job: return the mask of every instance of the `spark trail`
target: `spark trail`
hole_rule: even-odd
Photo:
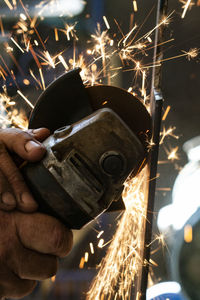
[[[145,193],[147,186],[147,170],[145,167],[138,176],[129,181],[125,185],[125,190],[123,194],[123,197],[126,209],[119,222],[117,230],[109,247],[106,255],[100,265],[100,269],[97,276],[92,284],[91,288],[87,296],[86,300],[121,299],[127,300],[132,299],[132,291],[139,270],[143,264],[141,256],[141,252],[143,248],[143,233],[145,220],[146,208]]]

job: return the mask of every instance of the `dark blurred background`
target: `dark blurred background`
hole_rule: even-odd
[[[200,134],[200,106],[199,101],[200,71],[199,58],[187,60],[186,56],[164,62],[162,69],[162,89],[164,97],[164,110],[170,105],[170,110],[166,120],[163,125],[167,128],[176,126],[175,134],[179,136],[179,140],[168,136],[165,145],[160,147],[160,161],[167,161],[166,148],[178,147],[179,160],[163,164],[159,163],[154,219],[154,234],[158,233],[156,222],[157,213],[161,207],[171,202],[171,191],[175,179],[182,166],[187,163],[187,158],[181,147],[184,142]],[[133,1],[129,0],[88,0],[84,2],[80,0],[66,1],[61,0],[63,9],[57,11],[52,5],[47,5],[53,1],[46,1],[46,7],[43,13],[44,18],[37,19],[37,29],[49,52],[53,56],[64,50],[63,56],[68,62],[68,57],[72,57],[74,46],[74,39],[68,41],[65,35],[59,32],[59,42],[55,41],[54,28],[62,29],[66,24],[76,24],[76,34],[79,39],[75,44],[79,53],[84,52],[86,42],[95,31],[99,21],[102,29],[106,29],[102,17],[106,16],[110,24],[112,36],[120,36],[115,19],[125,35],[130,29],[130,15],[133,13],[133,22],[142,25],[138,37],[155,27],[157,0],[146,0],[138,1],[138,12],[133,12]],[[115,229],[117,213],[111,215],[107,214],[100,218],[98,222],[75,234],[75,244],[74,249],[67,259],[61,262],[61,266],[55,284],[50,280],[40,285],[29,299],[79,299],[84,298],[84,292],[88,290],[89,283],[95,273],[95,267],[105,254],[106,248],[101,249],[97,247],[98,242],[97,235],[101,230],[106,230],[102,237],[107,241],[110,239]],[[16,93],[19,88],[34,105],[41,92],[40,87],[30,75],[30,69],[37,74],[37,66],[30,52],[23,53],[10,41],[10,37],[15,35],[20,28],[15,26],[19,19],[19,14],[24,12],[19,2],[16,9],[10,10],[3,0],[0,0],[0,14],[3,27],[3,32],[1,26],[0,44],[1,66],[7,71],[8,75],[5,80],[1,77],[1,86],[6,85],[8,94],[16,101],[18,109],[23,109],[28,116],[31,110]],[[197,0],[188,11],[184,19],[181,19],[182,5],[178,0],[169,0],[168,13],[173,12],[170,23],[166,28],[166,40],[174,38],[174,41],[164,46],[164,57],[169,58],[181,54],[182,50],[187,51],[191,48],[200,48],[200,7]],[[153,245],[151,251],[155,252],[151,258],[159,265],[154,268],[154,280],[160,282],[171,278],[167,269],[165,261],[165,250],[154,251],[159,245]],[[127,89],[133,84],[133,74],[129,72],[121,72],[111,83]],[[46,67],[43,72],[46,85],[65,71],[61,64],[54,69]],[[90,252],[89,242],[94,244],[96,254],[90,255],[89,261],[81,270],[79,264],[85,252]],[[26,1],[22,1],[28,9],[32,19],[37,13],[37,6],[41,1]],[[152,63],[152,52],[150,51],[141,58],[145,62]],[[13,50],[14,60],[5,50],[5,43],[9,43]],[[9,75],[8,69],[13,69],[18,87],[14,84],[13,77]],[[150,88],[151,71],[149,71],[147,81]],[[24,82],[25,77],[29,81],[28,85]],[[42,50],[38,48],[38,53]]]

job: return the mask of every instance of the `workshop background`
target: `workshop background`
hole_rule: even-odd
[[[199,100],[200,72],[199,57],[188,60],[186,55],[175,59],[166,60],[163,64],[162,71],[162,89],[164,97],[164,106],[163,113],[169,106],[169,112],[163,125],[166,129],[176,127],[173,131],[174,136],[168,136],[160,149],[154,219],[154,236],[158,235],[157,218],[160,209],[172,202],[172,190],[176,177],[188,160],[186,153],[182,149],[183,144],[190,139],[200,135],[200,107]],[[84,299],[84,294],[88,291],[90,282],[96,273],[96,266],[105,254],[106,248],[97,248],[97,231],[104,230],[103,238],[105,242],[110,240],[115,230],[118,213],[103,215],[98,222],[75,234],[74,248],[69,256],[61,262],[60,269],[56,278],[46,281],[39,285],[32,295],[24,299],[49,299],[53,300],[70,299]],[[97,28],[97,23],[101,24],[102,28],[106,30],[103,15],[108,19],[112,31],[118,31],[115,19],[124,33],[130,31],[130,16],[133,11],[133,0],[88,0],[84,2],[80,0],[72,1],[63,1],[62,19],[60,16],[61,12],[47,7],[44,20],[38,24],[37,28],[42,38],[47,44],[50,51],[55,54],[64,50],[63,56],[67,59],[73,50],[73,39],[67,41],[66,36],[60,35],[59,43],[56,43],[52,27],[62,28],[64,23],[76,24],[76,34],[79,38],[78,47],[79,52],[84,52],[83,46]],[[184,53],[180,51],[188,51],[192,48],[200,48],[200,1],[193,1],[194,5],[188,10],[184,19],[181,18],[183,4],[177,0],[169,0],[168,13],[174,12],[170,19],[170,23],[166,28],[166,39],[175,39],[164,46],[164,58],[170,58]],[[21,68],[17,68],[11,56],[4,56],[3,48],[6,42],[10,42],[10,33],[18,29],[14,27],[19,17],[20,11],[11,10],[4,0],[0,0],[0,13],[4,34],[1,26],[0,45],[0,54],[9,68],[13,70],[19,87],[27,97],[34,104],[41,92],[40,88],[35,88],[34,80],[30,76],[29,69],[37,70],[31,53],[24,54],[12,44],[14,50],[13,55]],[[154,283],[171,280],[178,280],[169,267],[171,263],[173,249],[176,242],[169,239],[168,246],[160,246],[156,243],[152,245],[152,259],[155,263],[153,267],[153,277]],[[156,26],[156,7],[157,1],[152,0],[137,1],[138,11],[134,13],[134,21],[139,25],[143,24],[139,34],[141,36]],[[1,76],[2,87],[6,82],[8,95],[13,97],[19,109],[25,110],[28,116],[30,109],[16,92],[16,88],[13,84],[12,76],[8,76],[5,81]],[[131,72],[121,72],[112,80],[112,84],[128,89],[133,80]],[[64,66],[60,65],[55,69],[51,68],[43,74],[45,78],[46,85],[64,72]],[[84,266],[80,268],[80,261],[85,252],[89,250],[89,243],[94,243],[95,252]],[[34,16],[37,1],[25,0],[24,4],[29,6],[29,12]],[[169,151],[176,148],[178,159],[171,161],[167,158]],[[198,280],[185,289],[195,289],[200,284]],[[152,62],[151,50],[143,59]],[[187,147],[199,146],[200,142],[197,140]],[[200,270],[200,253],[194,264],[198,265]],[[188,299],[200,299],[195,295],[189,294]],[[149,88],[151,80],[151,70],[148,75]],[[193,192],[187,201],[192,203]],[[23,78],[28,78],[30,84],[25,83]],[[200,213],[195,218],[197,224],[200,217]],[[192,264],[187,271],[193,273]],[[177,211],[176,218],[180,217],[181,211]],[[194,277],[199,275],[195,272]]]

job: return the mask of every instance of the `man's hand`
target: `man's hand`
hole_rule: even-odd
[[[63,257],[69,252],[72,246],[72,232],[54,218],[43,214],[37,213],[27,214],[15,211],[13,212],[8,212],[0,211],[0,297],[7,297],[20,298],[30,293],[34,288],[36,284],[36,280],[42,280],[51,277],[56,273],[57,267],[57,257]]]
[[[45,128],[40,128],[40,129],[24,131],[17,129],[0,129],[0,209],[10,211],[16,208],[21,211],[26,212],[34,212],[37,208],[37,204],[33,198],[24,181],[23,178],[14,162],[13,161],[9,153],[16,154],[24,160],[33,162],[41,159],[44,155],[46,151],[44,147],[40,142],[49,136],[49,130]]]
[[[72,233],[63,225],[57,220],[50,216],[35,212],[37,209],[37,205],[26,185],[20,172],[12,158],[16,155],[26,161],[39,161],[44,155],[46,150],[40,142],[49,136],[49,129],[43,129],[31,130],[26,132],[16,129],[0,129],[0,297],[7,297],[20,298],[30,293],[34,288],[36,284],[36,280],[42,280],[52,276],[56,273],[57,267],[57,258],[65,256],[70,250],[72,246]],[[33,212],[27,215],[26,212]],[[12,212],[15,208],[19,209]]]

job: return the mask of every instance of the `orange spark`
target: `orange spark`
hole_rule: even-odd
[[[150,259],[149,258],[149,263],[154,266],[158,267],[158,265],[154,260]]]
[[[14,77],[13,74],[9,68],[8,67],[5,61],[2,56],[3,55],[0,55],[0,59],[1,59],[8,72],[11,76],[16,86],[18,87],[18,85],[15,79],[15,75]]]
[[[165,187],[167,188],[164,187],[162,188],[156,188],[157,191],[171,191],[171,188]]]
[[[8,75],[1,65],[0,64],[0,69],[2,73],[6,76]]]
[[[15,9],[17,5],[16,0],[12,0],[12,2]]]
[[[26,98],[20,90],[17,90],[17,92],[25,101],[32,109],[34,108],[33,104]]]
[[[175,59],[185,56],[187,56],[188,60],[191,60],[189,59],[194,58],[198,56],[199,50],[196,48],[192,48],[188,51],[186,51],[182,50],[183,54],[178,55],[164,59],[158,61],[158,63]]]
[[[6,3],[10,10],[13,10],[13,7],[9,1],[10,0],[4,0],[5,4]]]
[[[146,72],[144,71],[142,71],[142,86],[141,93],[142,91],[142,96],[145,96],[146,94],[145,86]]]
[[[85,252],[84,261],[87,262],[88,262],[89,254],[88,252]]]
[[[23,81],[24,84],[26,85],[30,85],[30,81],[29,80],[25,78]]]
[[[27,20],[27,17],[22,13],[21,12],[20,17],[21,19],[25,21]]]
[[[178,146],[174,148],[170,150],[170,151],[165,148],[165,150],[168,156],[168,160],[175,161],[173,160],[178,160],[179,158],[179,156],[177,152],[179,148],[178,147]]]
[[[101,248],[103,248],[104,244],[104,239],[100,239],[99,244],[98,242],[98,247]]]
[[[173,12],[168,15],[169,16],[164,16],[162,20],[161,19],[160,23],[158,23],[155,27],[142,37],[142,38],[145,37],[143,38],[148,38],[155,30],[163,25],[168,25],[170,21],[170,19],[172,15],[174,12],[173,10]]]
[[[100,238],[101,236],[104,232],[105,231],[100,231],[97,236],[97,238]]]
[[[45,88],[45,84],[44,77],[42,72],[42,68],[39,68],[39,71],[41,79],[43,90],[45,90],[46,86]]]
[[[185,53],[185,56],[186,54],[189,61],[192,59],[197,57],[199,53],[199,50],[196,48],[192,48],[187,52],[183,50],[181,51]]]
[[[107,16],[103,16],[103,19],[106,26],[109,31],[110,27],[110,26],[106,17]]]
[[[38,17],[36,16],[35,15],[31,21],[30,26],[30,27],[34,29],[35,27],[36,22]]]
[[[84,268],[85,260],[83,256],[80,261],[79,268],[82,269]]]
[[[39,34],[34,24],[33,22],[32,24],[33,21],[30,17],[28,13],[28,11],[26,7],[24,5],[22,1],[23,0],[19,0],[21,5],[24,10],[26,15],[30,22],[30,23],[32,26],[35,32],[38,37],[38,38],[44,49],[45,51],[46,49],[46,48],[42,40],[42,39]]]
[[[91,254],[94,254],[94,248],[93,243],[89,243]]]
[[[37,65],[38,69],[42,68],[41,67],[41,65],[36,55],[34,50],[33,49],[32,45],[30,43],[29,48],[31,53]]]
[[[137,2],[136,0],[133,0],[133,6],[134,12],[137,12],[138,11]]]
[[[44,55],[47,59],[47,60],[49,63],[51,67],[55,69],[55,65],[54,61],[50,55],[48,51],[44,51]]]
[[[76,39],[74,40],[78,40],[78,36],[77,38],[76,33],[75,27],[77,23],[77,22],[71,25],[67,24],[65,24],[65,31],[64,29],[60,29],[60,31],[64,32],[67,37],[68,42],[71,38],[72,37]]]
[[[167,107],[163,115],[162,120],[163,121],[165,121],[169,112],[171,108],[171,106],[167,106]]]
[[[59,55],[58,57],[60,61],[63,65],[65,69],[65,70],[69,70],[69,68],[67,64],[62,55]]]
[[[182,20],[184,18],[189,7],[190,7],[195,4],[191,1],[193,0],[181,0],[180,3],[181,1],[184,5],[183,6],[183,12],[181,16]]]
[[[190,224],[186,224],[188,225],[185,225],[184,230],[184,239],[186,243],[191,243],[193,239],[193,229],[191,225]]]
[[[179,136],[175,135],[174,132],[176,128],[177,127],[170,127],[166,130],[164,126],[163,129],[163,130],[160,134],[161,138],[160,143],[161,145],[164,141],[164,139],[168,136],[170,136],[176,139],[179,139]]]
[[[5,36],[3,24],[1,16],[0,17],[0,27],[2,36]]]
[[[42,90],[42,86],[41,83],[36,77],[31,69],[29,71],[31,75],[38,84]]]
[[[11,37],[12,42],[17,46],[22,53],[24,53],[24,51],[14,39],[15,38]]]
[[[17,25],[23,30],[21,31],[27,32],[28,31],[27,24],[22,22],[18,22]]]
[[[0,70],[0,74],[3,79],[6,80],[6,79],[3,72]]]
[[[123,40],[123,44],[125,47],[126,43],[126,42],[129,38],[133,32],[133,30],[134,32],[137,27],[136,23],[134,26],[129,32]]]
[[[58,34],[58,30],[59,29],[55,28],[54,27],[55,39],[57,42],[59,39]]]

